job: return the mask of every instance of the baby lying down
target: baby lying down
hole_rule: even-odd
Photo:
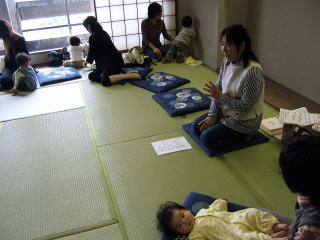
[[[189,236],[185,239],[194,240],[230,240],[228,239],[237,240],[272,240],[287,239],[289,225],[280,223],[273,215],[254,208],[249,208],[234,212],[227,212],[227,199],[217,199],[210,205],[208,209],[201,209],[195,217],[193,215],[188,209],[174,202],[168,202],[161,204],[157,214],[158,226],[159,230],[168,235],[173,237],[184,236]]]

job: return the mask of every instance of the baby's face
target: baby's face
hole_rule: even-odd
[[[179,209],[175,209],[173,212],[173,214],[171,220],[171,228],[177,232],[183,235],[189,234],[191,231],[193,227],[194,223],[194,217],[192,213],[188,210]]]

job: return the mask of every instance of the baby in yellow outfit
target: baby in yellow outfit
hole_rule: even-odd
[[[191,212],[179,204],[172,202],[167,202],[161,205],[157,215],[158,221],[158,229],[171,236],[188,235],[189,240],[252,240],[267,240],[286,239],[288,232],[288,225],[279,223],[279,222],[273,215],[254,208],[249,208],[234,212],[227,212],[227,201],[223,199],[217,199],[210,205],[208,209],[201,209],[195,217],[193,216]]]

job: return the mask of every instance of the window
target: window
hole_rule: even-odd
[[[57,48],[69,45],[68,40],[69,36],[76,35],[84,35],[88,34],[82,24],[84,18],[90,15],[95,15],[94,10],[94,4],[93,0],[15,0],[16,15],[19,20],[19,27],[23,35],[27,39],[29,50],[32,51]]]
[[[117,49],[128,49],[134,46],[142,45],[141,24],[143,19],[147,18],[147,10],[150,3],[155,1],[145,0],[95,0],[96,8],[97,18],[103,27],[105,31],[107,31],[114,42]],[[169,34],[175,35],[176,31],[175,2],[174,0],[163,0],[161,1],[156,1],[163,6],[163,19]],[[161,42],[166,44],[166,41],[161,34]]]
[[[147,18],[147,10],[149,3],[155,0],[5,0],[1,0],[0,4],[0,8],[4,9],[8,9],[8,13],[15,30],[22,33],[27,41],[29,51],[38,51],[64,47],[69,45],[69,37],[73,35],[88,38],[88,33],[82,25],[83,20],[89,15],[96,16],[98,20],[103,27],[109,34],[118,50],[122,50],[130,48],[137,45],[142,45],[141,27],[140,26],[143,19]],[[176,30],[175,13],[175,0],[161,0],[157,1],[163,6],[163,19],[170,35],[175,35]],[[166,44],[166,42],[161,35],[161,42]]]

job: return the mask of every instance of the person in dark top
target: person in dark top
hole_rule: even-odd
[[[164,38],[170,41],[174,40],[174,37],[170,36],[167,32],[165,24],[163,20],[161,19],[162,15],[162,7],[159,3],[153,2],[148,7],[148,18],[143,20],[141,24],[142,38],[143,36],[142,43],[144,50],[144,55],[148,56],[157,60],[161,61],[164,56],[166,56],[169,46],[165,46],[161,44],[160,39],[161,32]]]
[[[120,82],[125,79],[128,80],[140,79],[144,78],[143,73],[135,72],[130,72],[123,74],[121,72],[124,65],[123,59],[121,55],[112,42],[110,37],[107,32],[103,30],[102,26],[98,23],[96,18],[92,16],[88,16],[83,22],[84,26],[90,34],[89,41],[89,48],[88,55],[84,64],[85,65],[88,63],[92,64],[94,60],[95,61],[97,68],[92,72],[88,75],[90,81],[101,83],[104,86],[109,86]]]
[[[14,84],[12,77],[13,73],[17,70],[19,66],[16,61],[16,55],[21,52],[25,53],[29,55],[29,52],[26,43],[25,38],[14,31],[12,25],[8,21],[4,19],[0,19],[0,37],[3,41],[5,54],[5,59],[4,57],[5,63],[4,68],[0,76],[0,90],[11,90]]]
[[[288,239],[291,240],[315,240],[320,239],[320,189],[318,185],[319,181],[320,157],[320,136],[313,136],[303,135],[294,138],[283,148],[279,159],[280,169],[286,184],[291,191],[297,194],[298,198],[296,206],[296,215],[290,227]]]

